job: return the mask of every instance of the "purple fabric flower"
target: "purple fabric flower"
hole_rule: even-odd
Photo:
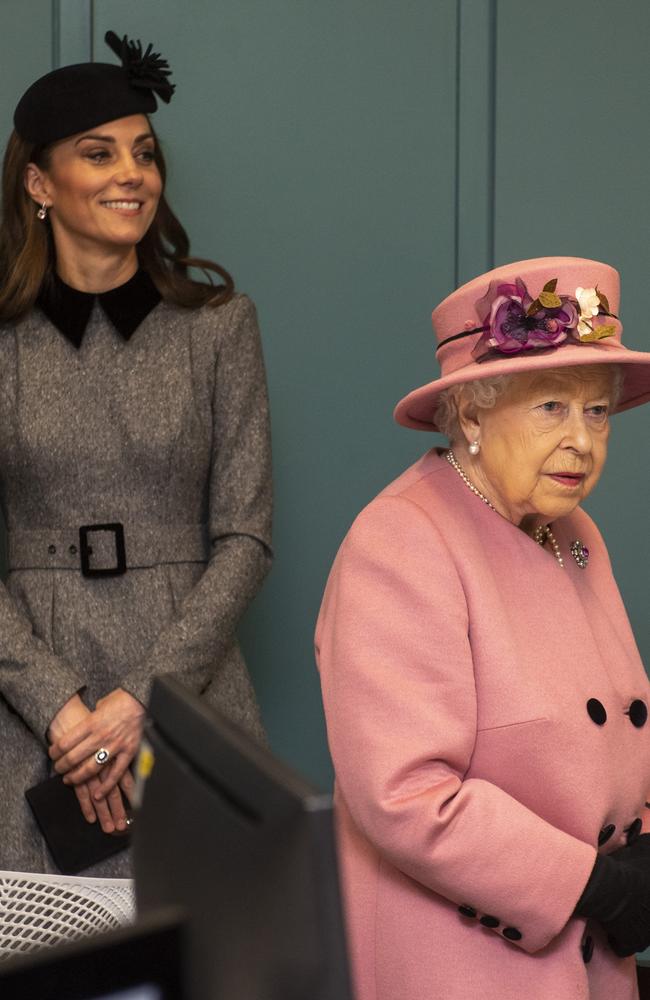
[[[492,348],[503,354],[514,354],[531,349],[557,346],[565,340],[572,329],[576,327],[579,317],[578,311],[569,296],[560,296],[560,305],[549,308],[532,299],[523,281],[517,278],[514,284],[494,282],[490,284],[487,294],[475,305],[485,331],[478,344],[479,353]],[[530,311],[535,301],[538,307]]]

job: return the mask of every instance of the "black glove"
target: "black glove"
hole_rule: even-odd
[[[607,934],[610,945],[618,956],[627,957],[645,949],[650,945],[650,834],[642,834],[630,845],[622,847],[608,855],[598,855],[591,875],[574,911],[576,915],[594,919],[600,922]]]

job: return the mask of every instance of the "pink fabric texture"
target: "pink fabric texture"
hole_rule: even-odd
[[[650,785],[650,723],[637,728],[625,713],[635,699],[650,705],[650,688],[600,535],[590,518],[580,510],[553,524],[566,567],[471,493],[444,459],[432,450],[383,492],[358,517],[342,545],[329,578],[317,627],[316,644],[331,752],[336,772],[336,798],[343,883],[357,1000],[632,1000],[637,996],[634,960],[619,960],[608,948],[599,928],[571,915],[593,866],[600,830],[612,823],[616,828],[602,851],[625,844],[625,830],[643,811]],[[568,553],[574,538],[590,547],[589,566],[581,570]],[[603,726],[592,721],[586,705],[596,698],[608,714]],[[588,935],[595,943],[593,958],[585,965],[582,946]],[[461,915],[460,905],[474,908],[477,917]],[[479,921],[492,916],[499,925],[490,929]]]
[[[587,259],[568,257],[546,257],[520,261],[499,267],[470,281],[454,291],[432,312],[432,323],[439,347],[436,356],[441,368],[441,377],[412,391],[397,404],[394,414],[397,423],[416,429],[436,430],[435,411],[440,392],[453,385],[477,379],[529,370],[604,363],[618,363],[623,366],[624,382],[617,413],[650,400],[650,353],[628,350],[621,343],[622,324],[618,318],[600,316],[594,325],[608,324],[616,329],[612,336],[594,343],[576,343],[570,338],[557,347],[539,351],[526,351],[513,355],[506,354],[489,360],[476,361],[472,353],[481,337],[479,332],[457,337],[480,324],[477,304],[481,302],[491,284],[514,282],[518,278],[523,280],[531,296],[539,296],[547,282],[557,278],[557,294],[575,297],[577,288],[596,288],[606,296],[612,313],[618,317],[620,298],[620,279],[617,271],[607,264]],[[446,338],[454,338],[442,346]]]

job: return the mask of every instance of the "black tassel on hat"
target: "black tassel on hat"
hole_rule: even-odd
[[[169,69],[168,62],[157,53],[153,52],[153,47],[151,42],[143,54],[140,40],[134,41],[128,39],[126,35],[120,40],[114,31],[107,31],[105,35],[105,42],[120,59],[128,77],[130,85],[137,88],[153,90],[161,100],[168,104],[176,87],[167,80],[171,73]]]
[[[116,119],[136,114],[152,115],[157,109],[156,95],[168,104],[176,88],[169,81],[170,72],[167,61],[154,51],[150,43],[143,53],[141,42],[130,41],[125,35],[121,40],[110,30],[105,36],[105,41],[121,61],[121,65],[102,63],[82,63],[56,69],[42,77],[29,87],[18,103],[14,115],[14,127],[19,136],[36,146],[43,146]]]

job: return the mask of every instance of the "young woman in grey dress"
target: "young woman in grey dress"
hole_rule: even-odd
[[[164,198],[165,165],[148,117],[173,91],[165,61],[110,32],[106,39],[123,64],[83,64],[54,71],[34,83],[19,101],[5,158],[0,243],[0,498],[8,532],[8,578],[0,588],[0,787],[3,801],[0,870],[56,871],[24,799],[24,791],[56,770],[74,787],[84,817],[111,834],[127,828],[124,800],[133,788],[131,772],[152,677],[171,673],[256,735],[262,733],[256,702],[234,630],[270,566],[271,473],[266,382],[254,307],[247,297],[234,293],[231,277],[217,265],[188,258],[188,239]],[[124,853],[88,870],[87,874],[126,874],[129,858]],[[188,263],[218,272],[219,286],[191,280]]]

